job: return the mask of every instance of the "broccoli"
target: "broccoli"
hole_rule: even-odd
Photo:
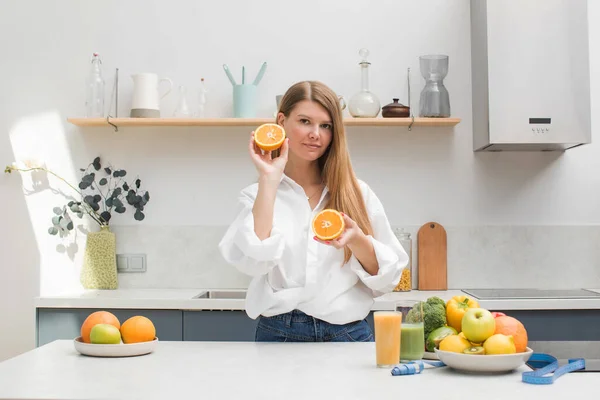
[[[407,323],[418,321],[420,318],[421,304],[424,315],[424,335],[426,339],[432,331],[442,326],[446,325],[446,304],[440,297],[431,297],[425,302],[417,302],[408,313],[406,319]]]
[[[445,310],[446,306],[446,302],[442,299],[438,297],[434,296],[427,299],[427,303],[432,304],[437,304],[444,308]]]

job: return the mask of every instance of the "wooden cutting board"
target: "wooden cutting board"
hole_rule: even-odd
[[[444,227],[438,223],[434,222],[430,222],[425,224],[419,229],[417,238],[418,264],[418,290],[447,290],[447,236]]]

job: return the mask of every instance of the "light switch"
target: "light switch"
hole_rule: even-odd
[[[145,271],[145,256],[139,255],[132,255],[129,259],[129,267],[132,271],[136,271],[140,272]]]
[[[120,272],[127,271],[129,268],[128,261],[128,257],[125,255],[119,255],[121,254],[117,255],[117,268],[118,272]]]
[[[146,254],[117,254],[117,271],[121,273],[133,273],[146,272]]]

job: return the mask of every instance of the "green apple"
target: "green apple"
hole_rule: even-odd
[[[467,339],[468,340],[473,343],[482,343],[495,333],[495,318],[488,310],[481,308],[470,308],[465,313],[462,319],[462,331]]]
[[[90,336],[90,340],[92,344],[120,344],[121,340],[120,330],[113,325],[109,324],[97,324],[91,329]]]

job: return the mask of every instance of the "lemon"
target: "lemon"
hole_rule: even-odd
[[[440,343],[439,348],[442,351],[452,352],[459,353],[463,353],[464,351],[472,346],[470,342],[464,338],[458,335],[453,335],[445,337]]]
[[[516,353],[516,349],[512,335],[496,334],[486,340],[483,345],[486,354],[490,355],[497,354],[512,354]]]

